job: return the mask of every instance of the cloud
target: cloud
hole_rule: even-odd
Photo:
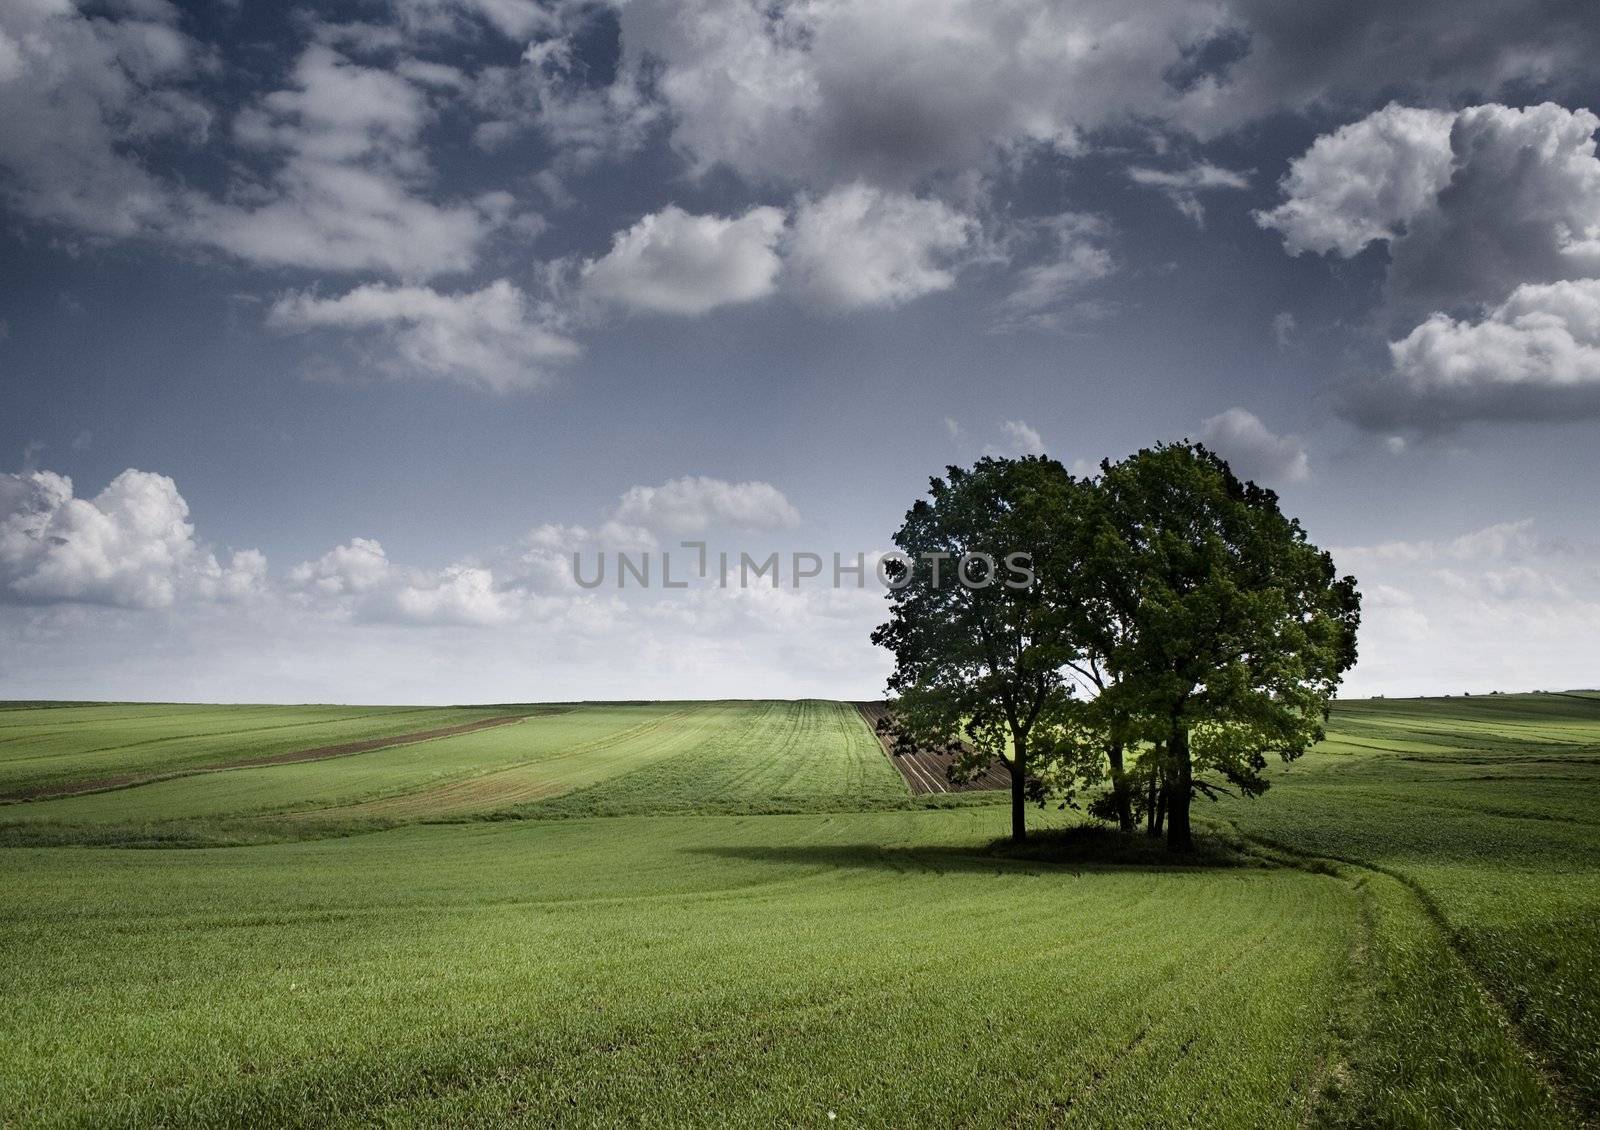
[[[1593,113],[1548,103],[1520,110],[1493,103],[1451,113],[1391,106],[1319,139],[1292,166],[1282,185],[1287,200],[1257,217],[1261,225],[1281,231],[1289,253],[1329,252],[1349,258],[1379,240],[1389,245],[1391,291],[1405,307],[1444,310],[1501,299],[1517,284],[1600,276],[1600,167],[1593,135],[1600,121]]]
[[[310,291],[280,297],[268,311],[267,325],[286,332],[339,331],[354,333],[368,345],[367,363],[388,376],[447,380],[496,393],[535,388],[545,383],[551,365],[577,356],[580,346],[557,330],[555,314],[537,307],[518,287],[506,280],[498,280],[477,291],[446,295],[427,287],[368,284],[334,298],[320,298]]]
[[[1017,282],[1009,294],[999,303],[996,330],[1004,332],[1022,329],[1061,330],[1077,323],[1096,320],[1111,309],[1103,303],[1080,298],[1087,285],[1114,274],[1117,262],[1105,244],[1111,234],[1109,225],[1100,217],[1069,211],[1023,227],[1022,238],[1032,235],[1044,248],[1033,263],[1017,271]]]
[[[234,140],[278,166],[264,183],[239,185],[234,203],[188,194],[181,238],[219,248],[252,263],[343,271],[373,270],[410,277],[425,277],[472,268],[486,235],[512,218],[513,201],[503,193],[488,193],[473,201],[435,202],[425,194],[432,175],[421,132],[435,118],[424,88],[396,73],[351,62],[324,43],[312,43],[298,58],[288,87],[266,95],[240,112],[234,123]]]
[[[1074,152],[1086,131],[1158,111],[1174,94],[1164,75],[1182,60],[1183,45],[1201,43],[1220,26],[1219,11],[1211,4],[1162,4],[1130,12],[1126,6],[1099,0],[1069,6],[1020,0],[861,0],[771,8],[739,0],[643,0],[620,9],[625,75],[649,75],[650,86],[669,112],[672,142],[699,172],[723,165],[756,182],[780,180],[824,187],[860,180],[901,191],[940,171],[981,166],[1002,153],[1034,147]]]
[[[1036,152],[1076,155],[1116,127],[1154,123],[1209,139],[1274,113],[1331,107],[1367,110],[1374,91],[1395,91],[1435,104],[1473,90],[1485,96],[1543,86],[1558,92],[1579,89],[1600,41],[1593,15],[1577,0],[1545,4],[1491,0],[1396,5],[1379,0],[1313,0],[1288,6],[1268,0],[1215,0],[1128,5],[1107,0],[1061,4],[1040,0],[853,0],[773,6],[742,0],[635,0],[619,7],[623,58],[617,82],[645,88],[665,109],[672,143],[698,172],[726,166],[754,184],[784,182],[820,189],[857,180],[906,191],[953,170],[984,168]]]
[[[597,86],[592,82],[576,34],[552,34],[528,44],[517,66],[488,66],[477,70],[469,87],[470,102],[486,118],[474,128],[474,142],[489,151],[508,147],[530,130],[556,149],[554,165],[565,171],[583,171],[604,157],[624,157],[639,149],[662,112],[660,106],[646,97],[639,84],[625,80]]]
[[[1594,569],[1595,549],[1540,536],[1532,520],[1501,522],[1457,536],[1332,549],[1338,569],[1355,573],[1364,594],[1360,660],[1348,683],[1352,693],[1392,692],[1420,693],[1557,688],[1573,685],[1592,650],[1592,639],[1600,627],[1600,571]]]
[[[135,608],[166,608],[182,598],[222,601],[241,599],[260,591],[265,577],[265,558],[256,550],[235,551],[226,567],[196,541],[186,503],[169,477],[129,468],[92,499],[75,498],[71,480],[50,470],[0,476],[0,602],[40,603],[77,602]]]
[[[518,545],[512,570],[520,581],[536,591],[576,590],[580,588],[574,576],[574,554],[592,569],[600,553],[624,553],[637,554],[658,549],[658,540],[651,530],[612,519],[593,527],[546,522],[531,529]]]
[[[802,197],[787,249],[786,264],[796,291],[821,305],[838,309],[896,306],[954,285],[958,256],[970,246],[977,232],[977,221],[939,201],[891,192],[858,183],[836,189],[819,198]]]
[[[613,519],[622,523],[662,530],[677,535],[703,532],[716,525],[768,530],[786,529],[799,525],[800,515],[780,490],[767,482],[753,481],[735,483],[704,476],[687,476],[656,486],[633,486],[620,497]]]
[[[1157,189],[1163,193],[1181,213],[1199,226],[1204,227],[1204,209],[1198,194],[1203,191],[1222,189],[1242,190],[1250,187],[1247,175],[1201,161],[1176,170],[1166,170],[1137,166],[1128,168],[1128,175],[1136,184]]]
[[[0,161],[8,202],[23,214],[97,236],[150,238],[214,248],[256,264],[345,271],[372,270],[418,278],[472,267],[487,235],[513,218],[510,197],[494,192],[472,200],[436,201],[427,192],[432,177],[422,133],[436,119],[423,82],[392,71],[353,63],[330,45],[342,39],[324,24],[296,61],[286,86],[248,102],[231,124],[233,170],[267,166],[264,177],[241,171],[223,197],[196,190],[140,154],[213,140],[214,111],[188,88],[218,65],[215,55],[178,30],[179,11],[166,3],[130,4],[128,14],[84,16],[68,5],[29,1],[0,10]]]
[[[754,301],[773,293],[781,263],[776,247],[784,228],[785,214],[773,207],[754,207],[738,218],[692,214],[670,205],[614,235],[611,250],[600,259],[585,262],[579,272],[584,296],[635,310],[693,316],[724,306]]]
[[[159,2],[79,8],[46,0],[19,0],[0,11],[0,161],[9,202],[24,215],[104,236],[148,236],[219,249],[259,265],[387,273],[409,281],[476,266],[495,232],[518,232],[505,194],[466,197],[441,189],[432,167],[441,135],[473,133],[483,146],[509,146],[531,130],[556,151],[545,173],[637,151],[658,123],[694,173],[730,168],[753,187],[822,196],[847,184],[956,200],[951,182],[1011,174],[1034,155],[1077,156],[1124,126],[1214,136],[1283,109],[1368,110],[1371,90],[1395,90],[1435,106],[1466,91],[1565,90],[1580,81],[1600,42],[1592,14],[1572,0],[1540,5],[1468,0],[1456,5],[1209,0],[1128,7],[1112,0],[846,0],[773,6],[742,0],[638,0],[622,5],[516,0],[391,0],[391,23],[296,23],[311,39],[277,90],[227,92],[239,109],[229,130],[217,131],[203,78],[218,71],[223,56],[186,35],[178,7]],[[1237,175],[1204,163],[1174,172],[1138,167],[1138,175],[1196,216],[1201,193]],[[448,67],[436,57],[489,33],[517,42],[518,61]],[[214,169],[193,169],[181,148],[205,141]],[[622,57],[590,66],[617,25]],[[232,175],[223,193],[195,189],[222,168]]]
[[[518,613],[518,597],[499,588],[492,570],[475,565],[455,564],[434,570],[393,566],[380,543],[374,539],[355,538],[312,562],[303,562],[290,571],[287,581],[291,589],[340,607],[348,616],[365,621],[420,625],[491,626],[510,622]]]
[[[402,25],[414,34],[456,35],[469,33],[474,23],[482,21],[509,38],[524,39],[538,32],[547,32],[560,25],[555,5],[542,4],[534,0],[389,0],[389,4]]]
[[[1343,548],[1338,551],[1341,566],[1350,569],[1371,569],[1397,565],[1427,565],[1497,561],[1521,561],[1531,556],[1554,552],[1558,547],[1543,542],[1537,537],[1532,518],[1493,524],[1450,539],[1434,540],[1399,540],[1367,546]]]
[[[1450,142],[1453,113],[1392,105],[1316,139],[1305,154],[1293,160],[1280,188],[1286,200],[1275,208],[1257,213],[1258,223],[1281,233],[1287,253],[1332,252],[1349,259],[1373,242],[1398,238],[1423,211],[1433,206],[1439,193],[1449,182],[1454,159]]]
[[[391,562],[378,540],[359,537],[291,570],[285,582],[302,606],[363,623],[437,626],[492,627],[516,623],[547,626],[556,621],[587,631],[612,631],[623,617],[658,624],[678,613],[649,607],[630,610],[597,598],[574,577],[574,554],[586,578],[600,570],[608,586],[616,584],[616,554],[624,553],[654,576],[660,576],[662,547],[656,531],[676,536],[702,534],[713,528],[787,529],[798,523],[800,516],[776,488],[761,482],[732,483],[707,477],[686,477],[654,487],[636,486],[623,493],[609,516],[593,527],[548,523],[533,527],[514,547],[490,555],[490,563],[462,562],[435,569],[400,566]],[[673,556],[672,576],[679,581],[697,577],[695,552],[672,546],[664,552]],[[708,630],[711,608],[739,598],[733,592],[695,602],[697,627]],[[610,564],[598,565],[602,552]]]
[[[1292,313],[1288,311],[1279,311],[1272,319],[1272,326],[1273,336],[1279,350],[1284,351],[1289,350],[1294,343],[1298,329],[1297,321]]]
[[[1022,419],[1010,419],[999,421],[997,427],[999,438],[979,446],[976,439],[955,418],[945,417],[944,424],[950,439],[965,458],[1018,458],[1029,455],[1047,455],[1046,444],[1041,433],[1036,427]]]
[[[985,455],[1005,457],[1018,457],[1026,455],[1042,455],[1046,453],[1045,445],[1040,432],[1034,427],[1022,420],[1007,420],[1001,422],[1000,429],[1005,437],[1004,443],[987,446],[984,450]]]
[[[353,595],[372,591],[385,584],[389,576],[389,562],[381,544],[377,540],[359,537],[330,551],[314,562],[303,562],[292,569],[288,577],[290,584],[298,588],[329,596]]]
[[[174,221],[173,188],[139,161],[137,148],[162,143],[197,144],[207,139],[213,116],[208,106],[186,87],[215,63],[207,51],[178,28],[178,9],[161,3],[87,17],[72,4],[20,0],[0,6],[0,168],[3,199],[25,216],[102,237],[126,237],[158,230]]]
[[[1255,479],[1269,484],[1302,482],[1310,477],[1309,458],[1299,438],[1291,435],[1280,436],[1273,433],[1252,413],[1242,408],[1235,407],[1203,421],[1198,432],[1201,442],[1224,457],[1241,477]]]
[[[1485,98],[1542,88],[1554,94],[1578,94],[1588,84],[1589,62],[1600,48],[1600,28],[1584,0],[1462,0],[1397,4],[1382,0],[1312,0],[1288,5],[1272,0],[1229,0],[1219,9],[1221,27],[1199,44],[1182,43],[1183,63],[1168,73],[1181,89],[1169,119],[1203,136],[1214,136],[1271,113],[1329,110],[1363,112],[1376,92],[1394,92],[1420,104],[1457,103],[1467,91]]]
[[[580,590],[570,578],[574,548],[661,552],[656,532],[613,515],[592,526],[537,526],[512,548],[431,568],[401,564],[375,538],[352,538],[269,583],[264,558],[253,550],[236,553],[226,569],[196,544],[171,480],[131,471],[95,500],[71,500],[71,485],[59,476],[39,472],[0,481],[0,682],[15,696],[308,701],[508,701],[528,698],[531,684],[543,699],[640,696],[669,698],[729,694],[864,698],[881,688],[888,661],[867,639],[883,608],[869,565],[862,588],[719,587],[674,548],[673,576],[691,581],[688,590],[616,590],[610,573],[606,591]],[[690,478],[626,492],[616,509],[639,514],[664,531],[711,525],[786,528],[799,516],[770,484]],[[12,578],[50,572],[32,568],[45,555],[91,557],[74,532],[100,519],[64,513],[88,505],[124,531],[116,557],[127,563],[61,597],[58,575],[49,594],[21,596],[8,589]]]
[[[1422,318],[1407,334],[1390,343],[1390,371],[1344,390],[1341,411],[1365,427],[1443,430],[1469,420],[1558,419],[1600,414],[1600,166],[1594,135],[1600,116],[1546,102],[1523,110],[1491,103],[1452,113],[1391,106],[1317,140],[1283,180],[1286,202],[1256,218],[1283,233],[1286,250],[1354,256],[1375,241],[1389,245],[1389,289],[1398,309]]]
[[[633,590],[517,596],[515,620],[488,625],[446,616],[421,625],[416,619],[358,617],[352,608],[309,595],[273,602],[255,614],[245,607],[192,610],[180,607],[155,616],[110,609],[0,607],[0,679],[13,697],[192,700],[199,701],[493,702],[611,698],[803,697],[863,699],[881,692],[890,661],[867,637],[883,614],[881,589],[859,589],[696,588],[652,595]]]
[[[1376,428],[1412,426],[1426,430],[1447,428],[1469,420],[1559,420],[1600,416],[1600,278],[1518,286],[1507,299],[1468,321],[1442,314],[1435,314],[1390,346],[1391,370],[1387,375],[1352,389],[1345,409],[1361,423]]]
[[[1404,240],[1391,243],[1391,285],[1401,297],[1442,310],[1466,302],[1488,302],[1503,298],[1514,285],[1600,275],[1600,167],[1594,135],[1600,118],[1588,110],[1571,110],[1547,103],[1521,110],[1498,105],[1475,106],[1458,114],[1450,137],[1455,160],[1450,184],[1440,193],[1435,206],[1419,216]]]

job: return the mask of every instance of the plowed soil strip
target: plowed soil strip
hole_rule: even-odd
[[[40,786],[5,794],[0,801],[15,802],[50,799],[126,788],[204,773],[287,764],[345,756],[463,734],[520,721],[527,717],[565,711],[548,709],[523,714],[500,716],[429,730],[343,743],[309,749],[247,758],[223,764],[148,776],[124,776]]]
[[[888,715],[887,705],[882,702],[860,702],[855,705],[877,737],[886,755],[905,780],[911,792],[916,795],[940,793],[1009,789],[1011,780],[1009,770],[998,758],[971,781],[956,784],[950,780],[949,769],[956,759],[955,754],[920,751],[909,754],[899,754],[895,752],[889,739],[877,731],[877,722]]]

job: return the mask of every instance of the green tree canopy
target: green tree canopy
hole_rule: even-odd
[[[1274,492],[1236,477],[1224,461],[1198,444],[1181,443],[1145,449],[1118,463],[1104,463],[1099,480],[1078,480],[1050,458],[986,459],[931,480],[929,497],[915,503],[894,539],[903,557],[887,562],[892,615],[872,637],[895,654],[896,667],[889,681],[898,740],[906,747],[955,750],[958,771],[974,771],[1002,756],[1012,776],[1012,837],[1025,836],[1025,801],[1097,781],[1108,767],[1112,787],[1091,809],[1131,830],[1136,802],[1166,826],[1170,848],[1191,850],[1191,797],[1231,786],[1250,796],[1265,790],[1268,754],[1292,760],[1318,739],[1343,673],[1354,664],[1360,600],[1352,577],[1337,577],[1331,557],[1310,542],[1298,521],[1284,516]],[[1138,750],[1138,766],[1130,773],[1123,760]]]
[[[1224,461],[1200,445],[1184,443],[1145,449],[1119,463],[1106,463],[1093,492],[1092,518],[1076,527],[1073,557],[1102,621],[1092,638],[1115,682],[1104,691],[1104,707],[1163,745],[1169,845],[1179,851],[1191,849],[1190,804],[1193,793],[1215,787],[1202,773],[1214,772],[1249,795],[1267,788],[1262,772],[1269,752],[1291,760],[1324,735],[1322,727],[1343,673],[1355,663],[1360,600],[1353,577],[1337,577],[1331,557],[1311,543],[1297,520],[1283,516],[1275,492],[1237,478]]]
[[[950,467],[946,477],[931,479],[928,498],[916,501],[893,539],[903,557],[887,559],[885,570],[890,582],[891,619],[871,637],[894,654],[896,667],[889,681],[899,739],[911,747],[956,749],[962,755],[957,767],[971,772],[1002,756],[1012,776],[1012,838],[1023,840],[1034,734],[1058,729],[1074,695],[1068,664],[1077,654],[1064,610],[1069,595],[1056,569],[1047,577],[1034,571],[1033,560],[1061,556],[1052,546],[1080,526],[1085,487],[1054,460],[1030,456],[1022,459],[982,459],[970,469]]]

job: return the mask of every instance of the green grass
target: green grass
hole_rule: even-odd
[[[314,761],[212,772],[157,781],[134,788],[0,806],[0,842],[206,843],[300,837],[333,828],[362,829],[419,821],[500,816],[692,811],[782,811],[901,806],[909,802],[903,783],[852,706],[830,702],[722,702],[577,706],[560,713],[534,714],[515,724],[403,746]]]
[[[880,807],[900,804],[908,794],[903,779],[885,757],[877,739],[850,704],[811,700],[742,704],[738,724],[722,726],[680,756],[660,758],[634,770],[519,812],[524,815],[611,815],[672,812],[803,811]]]
[[[1587,1121],[1600,1120],[1600,710],[1600,699],[1544,695],[1354,703],[1336,710],[1329,743],[1278,774],[1273,788],[1257,802],[1226,802],[1217,813],[1246,833],[1315,856],[1349,861],[1388,906],[1379,923],[1409,922],[1405,942],[1430,954],[1392,993],[1391,1008],[1374,1017],[1371,1047],[1390,1044],[1378,1094],[1416,1092],[1416,1079],[1405,1077],[1423,1045],[1436,1066],[1427,1076],[1461,1089],[1453,1108],[1465,1120],[1485,1125],[1497,1099],[1511,1104],[1501,1124],[1517,1125],[1514,1075],[1554,1090],[1568,1111]],[[1471,1034],[1497,1028],[1508,1034],[1499,1055],[1484,1055]],[[1464,987],[1452,1024],[1440,1021],[1441,1004],[1452,985]],[[1491,1095],[1485,1076],[1498,1079]]]
[[[13,740],[0,745],[27,772],[32,731],[55,779],[215,769],[117,791],[0,806],[0,1016],[0,1124],[524,1124],[1271,1126],[1556,1126],[1600,1119],[1600,699],[1554,695],[1344,704],[1335,714],[1330,742],[1279,774],[1264,799],[1199,806],[1208,832],[1199,859],[1178,866],[1147,842],[1074,827],[1073,813],[1032,812],[1047,831],[1022,851],[995,845],[1008,823],[1002,795],[913,800],[851,707],[825,702],[588,703],[494,729],[315,762],[228,770],[241,751],[331,744],[326,727],[397,724],[396,734],[451,723],[386,711],[112,706],[0,710]]]
[[[477,708],[214,706],[155,704],[72,704],[45,711],[37,704],[0,702],[0,796],[46,787],[64,787],[111,777],[154,776],[224,765],[233,761],[434,729],[518,711]]]
[[[1310,1094],[1355,901],[1345,886],[1292,870],[1247,867],[1139,872],[1050,868],[988,855],[989,813],[966,811],[821,816],[647,817],[422,828],[315,843],[177,852],[23,849],[0,853],[1,882],[15,908],[0,931],[12,970],[3,989],[9,1037],[0,1048],[1,1120],[95,1124],[518,1121],[768,1124],[824,1121],[832,1109],[848,1124],[1105,1122],[1134,1110],[1147,1126],[1184,1118],[1251,1126],[1296,1125]]]

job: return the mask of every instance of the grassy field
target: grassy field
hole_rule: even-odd
[[[1279,775],[1275,787],[1256,803],[1226,806],[1220,811],[1245,832],[1302,853],[1358,864],[1346,871],[1374,884],[1405,888],[1416,924],[1410,936],[1448,943],[1433,963],[1451,973],[1433,977],[1439,997],[1461,996],[1467,1009],[1515,1036],[1520,1064],[1532,1063],[1541,1082],[1587,1123],[1600,1120],[1600,695],[1540,695],[1351,703],[1337,711],[1331,741]],[[1446,1061],[1463,1040],[1462,1030],[1442,1030],[1425,995],[1398,1042],[1424,1043]],[[1369,1063],[1396,1092],[1417,1089],[1399,1050],[1386,1063]],[[1478,1069],[1469,1056],[1458,1085],[1469,1088]]]
[[[0,842],[233,843],[384,827],[398,823],[497,816],[689,811],[794,811],[896,806],[907,802],[904,787],[873,737],[848,704],[806,701],[598,705],[534,712],[514,724],[351,756],[173,777],[130,788],[0,806]],[[197,708],[198,721],[179,708],[166,707],[162,726],[151,724],[139,732],[153,746],[195,741],[193,732],[210,723],[210,708]],[[322,708],[280,708],[271,716],[276,729],[289,728],[320,745],[329,725]],[[260,740],[255,730],[221,733],[209,763],[224,764]],[[463,711],[447,710],[414,715],[401,732],[461,722]],[[44,711],[0,711],[0,725],[13,720],[19,733]],[[503,717],[516,707],[473,711],[473,717]],[[71,780],[70,758],[62,754],[55,773]],[[64,745],[58,726],[52,718],[46,739]],[[103,772],[103,752],[92,752],[96,772]]]
[[[216,767],[251,758],[456,725],[507,712],[481,708],[206,706],[147,704],[82,706],[76,704],[55,709],[32,707],[0,709],[0,797],[53,787],[66,788],[114,777],[149,778]]]
[[[1283,772],[1263,800],[1200,806],[1208,834],[1200,861],[1173,867],[1147,846],[1071,827],[1071,813],[1034,812],[1043,834],[1022,854],[994,845],[1007,820],[998,795],[913,799],[851,706],[832,703],[677,703],[423,711],[88,706],[0,711],[8,783],[187,774],[127,788],[0,806],[0,1016],[0,1124],[123,1125],[223,1123],[893,1125],[1574,1125],[1600,1118],[1600,697],[1508,696],[1342,705],[1329,743]],[[227,769],[239,760],[524,713],[491,729],[313,761]]]

